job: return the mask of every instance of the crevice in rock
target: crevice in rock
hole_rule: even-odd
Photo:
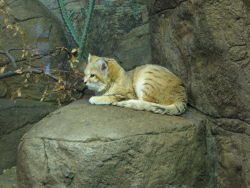
[[[217,184],[218,168],[219,164],[218,163],[218,158],[219,158],[217,149],[215,137],[212,134],[211,127],[212,126],[207,123],[205,126],[206,126],[206,149],[207,155],[209,159],[207,166],[207,169],[210,171],[208,172],[210,176],[208,185],[213,188],[217,188]]]
[[[43,16],[36,16],[27,18],[21,19],[18,18],[13,15],[10,16],[13,16],[16,23],[18,23],[25,22],[30,20],[35,19],[43,18]]]
[[[44,154],[46,167],[47,172],[45,173],[48,174],[50,173],[50,170],[48,160],[48,155],[46,149],[46,144],[44,139],[42,139],[43,142]]]
[[[158,11],[154,12],[155,13],[149,16],[154,16],[160,14],[162,14],[169,10],[173,10],[179,7],[179,5],[180,7],[182,3],[187,2],[187,0],[183,0],[181,1],[175,4],[177,5],[170,7],[169,7],[165,9],[162,9]],[[155,2],[153,6],[154,8],[155,6]]]
[[[250,122],[247,121],[250,121],[250,120],[248,120],[237,118],[239,119],[235,118],[223,117],[224,116],[220,117],[211,115],[202,111],[194,106],[190,104],[189,105],[200,113],[210,118],[210,119],[214,119],[215,120],[224,118],[225,119],[233,120],[237,120],[241,121],[249,126],[250,126]]]
[[[132,149],[130,148],[127,149],[119,152],[120,153],[115,153],[113,154],[109,157],[103,160],[102,159],[102,163],[106,163],[115,159],[119,157],[121,153],[127,153]]]
[[[91,138],[84,140],[71,140],[59,138],[40,137],[27,137],[23,139],[40,139],[54,141],[63,142],[80,143],[84,143],[101,142],[113,142],[122,140],[127,139],[132,137],[141,136],[154,136],[162,134],[169,134],[173,132],[183,132],[188,131],[186,130],[193,127],[187,127],[184,129],[173,129],[168,131],[160,132],[149,132],[138,134],[137,134],[126,136],[119,138],[109,138],[101,137]]]

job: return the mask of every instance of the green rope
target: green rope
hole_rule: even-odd
[[[64,5],[64,0],[57,0],[63,20],[69,32],[73,38],[80,50],[78,59],[81,63],[84,57],[86,60],[87,56],[86,53],[84,51],[86,44],[89,28],[91,20],[93,13],[95,2],[95,0],[90,0],[88,1],[87,12],[85,21],[83,25],[81,37],[80,38],[76,30],[73,25],[73,23],[71,19],[74,13],[73,11],[70,12],[70,16],[68,16],[67,11]]]
[[[77,45],[80,46],[79,38],[78,37],[77,33],[72,23],[72,22],[68,16],[67,13],[66,9],[64,5],[64,0],[58,0],[58,5],[60,9],[61,14],[64,22],[66,25],[66,26]]]
[[[89,0],[88,3],[87,11],[87,15],[86,20],[83,26],[82,35],[80,39],[80,49],[79,62],[82,62],[83,58],[87,58],[85,53],[84,55],[84,49],[86,44],[89,28],[91,20],[93,13],[95,2],[95,0]]]

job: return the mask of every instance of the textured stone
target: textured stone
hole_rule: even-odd
[[[64,56],[55,53],[56,47],[65,46],[65,39],[63,30],[60,24],[45,7],[38,2],[33,0],[5,0],[8,12],[1,12],[0,21],[1,25],[0,36],[0,50],[9,52],[16,61],[18,68],[28,67],[28,64],[37,68],[44,70],[48,64],[52,70],[61,66]],[[9,168],[16,164],[16,154],[19,141],[23,134],[32,127],[32,124],[38,121],[46,115],[57,108],[55,105],[39,102],[46,90],[50,94],[50,87],[46,77],[39,75],[20,75],[1,79],[0,84],[0,143],[0,174],[4,168]],[[15,70],[9,63],[9,60],[2,54],[0,54],[0,68],[2,73],[4,65],[6,67],[5,72]],[[51,94],[45,100],[56,103],[56,95]],[[29,52],[27,56],[22,56],[25,49]],[[18,32],[10,28],[15,26],[19,28]],[[13,101],[8,100],[3,98],[13,98]],[[27,78],[28,82],[24,83]],[[16,97],[17,101],[13,102]]]
[[[38,122],[42,118],[52,111],[56,110],[56,106],[46,103],[33,101],[31,100],[20,99],[15,102],[11,101],[7,99],[0,99],[0,157],[0,175],[2,170],[14,166],[16,163],[16,157],[17,149],[20,139],[26,131],[30,129],[34,123]]]
[[[250,153],[250,125],[239,120],[233,119],[218,119],[214,121],[216,126],[214,128],[212,132],[215,137],[217,150],[218,150],[218,165],[217,170],[218,176],[217,180],[218,184],[218,187],[225,188],[232,188],[239,187],[246,188],[250,187],[250,161],[249,157]]]
[[[0,175],[0,187],[3,188],[17,188],[16,181],[16,167],[13,167],[9,169],[5,169],[2,175]]]
[[[249,56],[250,48],[249,38],[250,30],[250,14],[249,3],[245,1],[214,0],[214,1],[195,0],[189,1],[178,1],[177,5],[172,7],[165,6],[164,10],[159,10],[158,4],[171,4],[172,1],[158,0],[154,7],[151,8],[150,24],[151,22],[152,50],[153,62],[166,66],[178,75],[184,80],[189,92],[190,100],[190,104],[204,113],[216,117],[232,118],[244,120],[250,122],[250,60]]]
[[[19,188],[26,187],[141,187],[185,187],[189,188],[213,187],[214,177],[209,169],[213,169],[213,164],[212,157],[206,154],[206,122],[203,116],[194,111],[188,112],[184,117],[164,116],[147,112],[137,111],[110,106],[101,106],[91,105],[84,101],[73,103],[54,112],[35,125],[22,139],[19,147],[17,172],[18,176],[18,184]],[[188,119],[193,116],[197,117],[195,120]],[[210,154],[213,155],[213,150],[209,150]]]
[[[66,42],[63,29],[61,25],[46,8],[37,1],[29,0],[14,0],[16,1],[6,0],[9,12],[5,18],[10,21],[8,24],[19,27],[19,32],[15,33],[6,27],[0,30],[0,50],[8,51],[15,58],[17,66],[20,68],[31,66],[44,70],[47,65],[52,69],[57,69],[62,66],[64,55],[56,53],[56,47],[61,47],[66,45]],[[43,95],[45,90],[50,91],[49,87],[48,80],[42,76],[37,75],[28,77],[22,76],[17,76],[1,79],[1,83],[6,87],[0,89],[0,96],[8,98],[13,97],[18,90],[22,91],[21,98],[40,100]],[[48,95],[47,100],[56,102],[56,97],[53,95]],[[29,79],[29,85],[24,88],[25,79]],[[27,50],[28,54],[27,56],[23,57],[23,53],[22,49]],[[8,65],[5,71],[13,70],[13,66]],[[0,23],[6,26],[2,19],[0,19]],[[4,57],[4,55],[0,54],[0,59]],[[0,67],[5,65],[0,63]]]
[[[154,1],[152,0],[149,6],[150,10],[150,23],[152,42],[152,55],[153,62],[167,67],[182,78],[184,81],[189,93],[189,103],[195,108],[208,115],[214,123],[212,127],[213,132],[212,136],[215,140],[216,160],[216,187],[225,188],[233,188],[237,187],[246,188],[250,186],[250,164],[249,157],[250,153],[249,145],[250,141],[249,137],[250,107],[250,61],[249,57],[250,47],[249,39],[250,29],[250,5],[248,1],[236,1],[222,0],[206,1],[202,0],[182,1],[166,1],[162,0]],[[176,2],[175,6],[172,2]]]

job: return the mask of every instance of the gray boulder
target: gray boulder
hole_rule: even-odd
[[[197,188],[214,187],[215,182],[214,171],[215,162],[214,161],[215,150],[212,146],[212,139],[208,136],[209,130],[205,129],[209,124],[204,117],[192,109],[183,117],[167,116],[110,106],[102,106],[90,105],[84,100],[69,105],[58,110],[52,113],[38,123],[23,137],[19,146],[17,172],[18,185],[20,188],[29,187],[73,187],[77,188],[82,187],[143,187],[174,187]],[[190,119],[191,116],[196,117],[196,119]]]
[[[249,1],[244,0],[240,1],[218,0],[211,1],[199,0],[190,1],[176,0],[152,0],[152,4],[150,7],[150,19],[152,43],[152,55],[153,62],[163,65],[167,67],[181,77],[185,82],[189,92],[189,101],[191,105],[204,113],[214,117],[232,118],[250,122],[250,58],[249,54],[250,48],[250,43],[249,39],[250,31],[250,6]]]
[[[7,99],[0,99],[0,158],[0,175],[3,169],[9,168],[16,165],[16,161],[17,149],[20,139],[26,131],[27,131],[31,128],[33,124],[37,122],[48,114],[53,111],[58,107],[49,103],[33,101],[34,100],[20,99],[16,100],[16,102],[11,101]]]

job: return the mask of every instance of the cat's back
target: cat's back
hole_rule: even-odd
[[[185,89],[184,91],[183,83],[179,77],[178,77],[166,68],[158,65],[148,64],[147,65],[143,65],[138,67],[133,70],[133,86],[136,94],[139,99],[141,99],[152,102],[164,104],[170,104],[175,102],[179,100],[182,100],[186,98]]]
[[[149,80],[147,81],[153,80],[157,80],[157,83],[161,83],[161,81],[164,86],[165,84],[165,82],[169,82],[169,81],[173,84],[180,84],[182,81],[174,74],[171,71],[164,67],[159,65],[149,64],[145,64],[147,65],[143,65],[136,67],[133,71],[133,81],[136,82],[140,81],[141,80]]]

